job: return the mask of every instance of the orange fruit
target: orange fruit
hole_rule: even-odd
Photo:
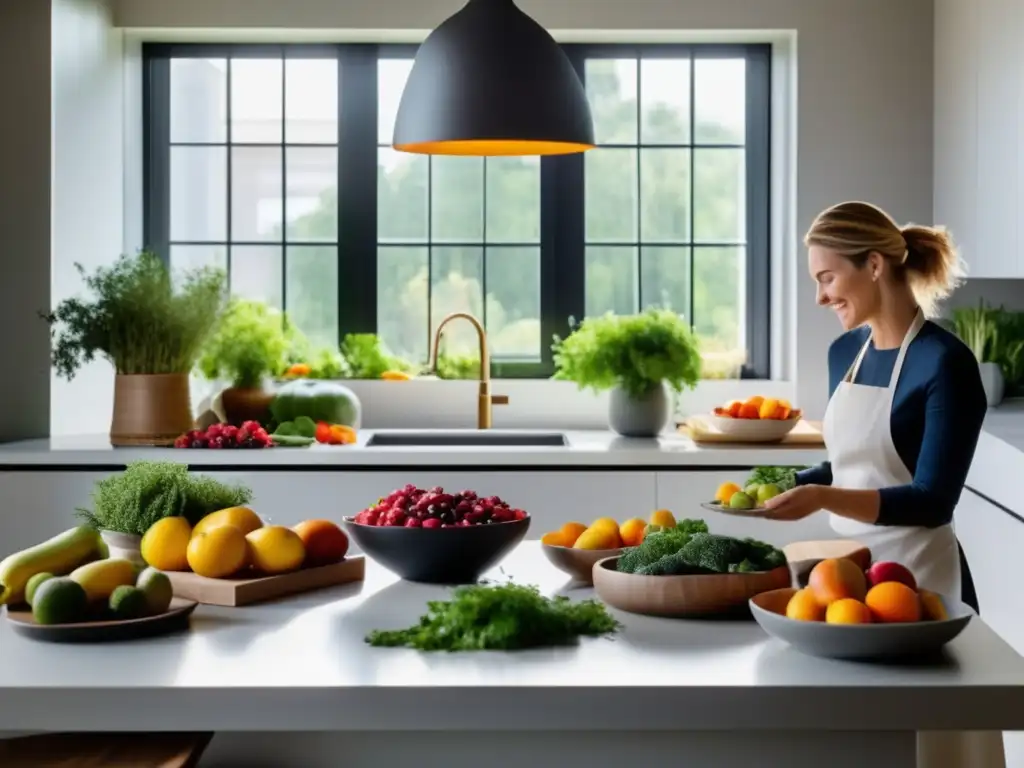
[[[581,523],[573,521],[564,524],[560,530],[562,534],[566,546],[572,546],[582,533],[586,530],[587,526]]]
[[[567,543],[565,536],[562,531],[558,530],[545,533],[541,538],[542,544],[550,546],[572,546],[572,543]]]
[[[874,586],[868,591],[864,601],[871,612],[876,621],[884,623],[895,623],[916,622],[921,620],[922,610],[921,601],[917,592],[905,584],[898,582],[884,582]]]
[[[863,603],[852,598],[844,598],[831,603],[828,607],[826,613],[826,622],[832,624],[857,624],[872,623],[872,614],[869,608]]]
[[[738,414],[738,418],[745,419],[759,419],[759,410],[760,406],[752,403],[744,403],[741,407]]]
[[[612,529],[618,534],[619,524],[615,519],[608,517],[603,517],[595,520],[589,527],[594,528],[602,527]]]
[[[773,398],[766,398],[759,407],[759,418],[764,419],[776,419],[778,413],[781,409],[779,401]]]
[[[624,546],[637,546],[642,542],[647,523],[643,519],[637,518],[633,518],[624,522],[620,527],[619,531],[620,537]]]
[[[851,560],[844,558],[829,558],[816,564],[809,575],[808,586],[814,593],[819,603],[826,607],[835,601],[847,598],[863,601],[867,592],[867,581],[864,572]]]
[[[595,524],[582,533],[576,540],[572,546],[578,549],[595,550],[621,548],[622,543],[617,526],[612,528]]]
[[[267,574],[277,574],[297,570],[305,559],[305,548],[299,534],[289,528],[282,526],[266,526],[250,533],[245,537],[248,544],[250,562],[258,570]]]
[[[756,395],[749,398],[745,402],[745,404],[754,406],[759,409],[765,400],[764,396]]]
[[[297,533],[304,546],[306,555],[304,565],[309,566],[327,565],[341,561],[347,553],[349,545],[348,537],[341,528],[329,520],[317,519],[312,519],[301,522],[292,529]]]
[[[718,487],[714,499],[724,504],[728,504],[732,496],[736,493],[741,491],[742,489],[738,484],[731,482],[725,482]]]
[[[248,551],[245,534],[239,528],[229,525],[222,525],[194,535],[189,542],[187,549],[187,562],[192,571],[199,575],[211,578],[224,578],[234,575],[243,569],[247,563]]]
[[[661,509],[652,513],[649,520],[650,525],[659,526],[670,528],[676,527],[677,522],[672,512],[666,509]]]
[[[808,588],[803,588],[794,593],[787,604],[786,611],[786,616],[791,619],[809,621],[822,621],[825,617],[825,608],[817,600],[812,590]]]
[[[938,621],[948,620],[949,616],[947,611],[940,597],[936,593],[926,590],[919,590],[918,594],[920,599],[922,610],[922,616],[923,620]]]
[[[728,415],[734,418],[738,418],[743,402],[739,400],[732,400],[724,408]]]

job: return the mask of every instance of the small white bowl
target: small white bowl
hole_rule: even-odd
[[[786,420],[764,419],[746,419],[710,414],[707,422],[724,434],[738,441],[757,442],[765,442],[780,441],[793,430],[802,418],[800,414]]]

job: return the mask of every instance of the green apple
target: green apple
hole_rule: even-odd
[[[756,483],[749,483],[744,489],[745,493],[752,498],[757,498],[758,490],[760,488],[760,484]]]
[[[769,483],[759,486],[756,494],[756,498],[759,505],[763,504],[770,499],[782,493],[781,487],[773,483]]]
[[[755,507],[755,502],[751,495],[745,492],[738,492],[733,494],[730,500],[729,505],[730,508],[740,510],[748,510]]]

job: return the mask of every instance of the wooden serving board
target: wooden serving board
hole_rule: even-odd
[[[795,542],[782,547],[788,561],[795,586],[806,586],[808,576],[815,565],[822,560],[833,558],[847,558],[855,562],[864,571],[871,565],[871,551],[857,540],[841,539],[828,540]]]
[[[280,575],[243,578],[215,579],[201,576],[191,572],[167,572],[172,584],[175,596],[190,599],[204,604],[235,607],[256,603],[280,597],[363,580],[365,576],[365,558],[361,555],[347,557],[340,562],[330,565],[304,569]]]
[[[734,437],[723,433],[702,416],[696,415],[688,417],[676,426],[679,432],[690,437],[696,443],[745,444],[749,441],[738,440]],[[772,443],[773,446],[813,446],[824,445],[824,439],[821,430],[821,423],[801,419],[791,431],[779,441]]]

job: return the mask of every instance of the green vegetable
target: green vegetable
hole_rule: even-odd
[[[304,416],[315,422],[323,421],[332,424],[341,424],[358,429],[361,410],[358,398],[352,391],[340,383],[329,381],[318,381],[307,379],[299,379],[283,385],[279,388],[271,404],[270,409],[274,419],[279,424],[290,421],[295,421]]]
[[[149,614],[149,603],[146,593],[141,589],[134,586],[123,585],[115,588],[109,598],[109,607],[115,618],[121,620],[127,620],[141,618]]]
[[[347,334],[341,344],[341,353],[348,370],[348,377],[358,379],[379,379],[384,372],[397,370],[406,371],[410,368],[407,363],[387,352],[377,334]]]
[[[555,379],[574,381],[579,387],[599,391],[622,387],[630,396],[641,397],[663,382],[677,392],[695,387],[701,377],[702,361],[696,337],[687,321],[668,309],[650,309],[642,313],[629,316],[606,315],[586,318],[565,340],[556,336],[552,347],[556,369]]]
[[[796,484],[796,473],[807,467],[799,466],[788,467],[784,466],[761,466],[753,469],[745,484],[746,488],[768,484],[777,485],[782,492],[792,489]],[[751,495],[757,494],[755,489]]]
[[[739,562],[745,559],[746,549],[740,540],[731,537],[705,533],[699,533],[692,536],[679,552],[680,557],[686,562],[692,566],[711,573],[728,573],[730,564]]]
[[[232,299],[218,329],[206,345],[198,366],[201,372],[207,379],[230,378],[232,387],[251,388],[260,386],[265,378],[279,373],[283,368],[288,347],[284,315],[260,301]]]
[[[92,510],[79,509],[76,514],[93,528],[143,536],[153,523],[168,516],[184,516],[194,525],[207,514],[225,508],[245,505],[253,499],[251,490],[239,485],[227,485],[207,476],[190,474],[186,463],[138,461],[128,464],[123,472],[100,480],[95,484],[92,495]]]
[[[652,532],[646,535],[639,546],[624,549],[617,562],[617,570],[628,573],[633,573],[643,566],[652,564],[664,556],[678,552],[695,533],[708,533],[707,524],[702,520],[691,520],[685,519],[678,522],[676,527]]]
[[[204,344],[216,327],[227,302],[226,277],[222,270],[203,268],[172,275],[160,257],[147,251],[133,256],[121,256],[111,267],[99,267],[89,276],[80,264],[75,265],[86,286],[95,297],[90,303],[74,297],[60,302],[53,312],[41,316],[54,328],[52,361],[58,375],[68,380],[73,379],[80,367],[99,356],[109,359],[118,374],[159,374],[190,373]]]
[[[315,438],[298,435],[283,435],[276,432],[271,435],[274,444],[281,447],[306,447],[311,445],[315,442]]]
[[[406,646],[426,651],[496,650],[513,650],[570,644],[580,636],[596,636],[614,632],[621,626],[606,610],[603,604],[594,600],[574,602],[563,596],[548,598],[541,595],[536,587],[512,584],[493,586],[476,585],[460,587],[454,591],[452,601],[428,601],[428,613],[422,617],[417,625],[401,630],[379,630],[371,632],[365,639],[370,645],[388,647]]]

